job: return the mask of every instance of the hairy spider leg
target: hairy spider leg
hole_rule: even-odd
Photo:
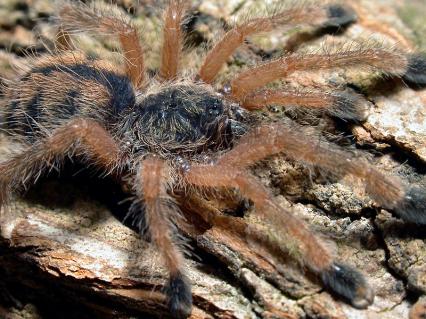
[[[302,127],[288,127],[281,124],[273,124],[259,127],[241,138],[240,142],[231,150],[220,157],[217,162],[218,165],[226,165],[243,168],[247,167],[268,156],[282,152],[293,159],[317,166],[339,176],[349,175],[363,181],[366,186],[366,191],[378,204],[387,209],[394,210],[402,219],[420,224],[426,224],[425,204],[426,200],[426,192],[419,187],[405,185],[403,181],[394,176],[387,176],[369,164],[366,159],[358,158],[352,154],[340,150],[324,141],[314,141]]]
[[[295,254],[305,266],[320,276],[324,284],[330,289],[351,302],[354,307],[365,308],[373,302],[374,292],[368,285],[363,275],[354,269],[342,263],[335,261],[326,245],[316,236],[312,233],[304,223],[274,201],[273,197],[264,186],[257,181],[255,177],[244,171],[237,169],[233,166],[221,163],[214,165],[194,165],[185,174],[185,179],[187,183],[201,187],[230,187],[239,189],[242,195],[250,199],[254,202],[256,214],[277,231],[285,233],[292,242],[292,250],[296,250]],[[245,236],[255,236],[262,233],[248,226]],[[215,217],[214,222],[219,218]],[[223,219],[218,220],[223,223]]]
[[[283,236],[281,230],[277,228],[271,237],[271,232],[267,232],[263,229],[258,227],[257,223],[247,223],[244,219],[228,216],[222,213],[206,201],[197,196],[190,195],[185,204],[188,207],[203,219],[208,224],[218,228],[223,233],[230,232],[241,238],[251,240],[256,243],[256,246],[261,245],[262,251],[257,248],[254,250],[262,256],[265,249],[267,254],[277,255],[293,253],[295,258],[302,262],[303,256],[295,248],[294,238]],[[354,268],[334,260],[333,263],[327,270],[317,272],[326,287],[352,302],[357,307],[362,308],[368,306],[368,302],[372,301],[374,297],[373,289],[369,288],[363,276]],[[276,225],[269,225],[268,229],[275,229]],[[308,255],[303,258],[308,259]],[[315,240],[320,240],[315,237]]]
[[[178,73],[180,58],[182,50],[182,33],[181,26],[187,5],[187,0],[172,0],[164,13],[163,42],[162,54],[161,58],[160,77],[165,80],[172,80],[176,78]]]
[[[396,51],[383,48],[372,48],[362,49],[344,50],[335,53],[315,54],[293,54],[284,56],[280,58],[257,66],[242,72],[233,79],[230,84],[231,90],[231,98],[237,101],[243,102],[247,96],[256,90],[275,80],[286,77],[297,71],[309,71],[321,69],[357,67],[366,67],[390,74],[399,76],[403,76],[408,72],[408,68],[410,64],[410,57]]]
[[[123,156],[118,145],[109,133],[99,124],[93,120],[81,119],[74,119],[53,131],[51,135],[39,140],[22,152],[14,156],[10,159],[4,162],[0,163],[0,206],[7,204],[11,192],[26,187],[28,183],[36,181],[39,176],[47,169],[55,166],[61,163],[65,157],[75,154],[82,156],[93,164],[108,173],[119,173],[122,166]]]
[[[170,170],[165,161],[152,157],[148,157],[141,162],[137,173],[135,185],[135,190],[141,204],[145,206],[145,214],[146,222],[152,241],[162,254],[164,261],[169,272],[169,281],[165,291],[170,312],[177,318],[187,318],[190,314],[192,310],[192,303],[191,286],[188,279],[184,273],[183,266],[184,256],[174,243],[176,231],[173,221],[180,217],[180,213],[178,207],[174,204],[172,199],[167,193],[167,185],[170,180]]]
[[[55,48],[59,51],[72,51],[76,49],[69,33],[60,26],[61,27],[58,27],[54,42],[55,46]]]
[[[330,25],[337,26],[345,25],[356,20],[356,16],[352,9],[338,5],[330,5],[323,7],[311,4],[294,4],[292,7],[286,8],[268,17],[253,19],[236,26],[225,34],[207,55],[200,69],[199,74],[200,79],[207,83],[212,83],[222,67],[234,52],[243,44],[247,37],[261,33],[269,32],[281,26],[294,27],[300,25],[306,24],[317,27],[321,27]]]
[[[257,91],[247,96],[241,106],[249,110],[253,110],[262,109],[268,105],[293,106],[325,110],[329,114],[346,120],[359,121],[365,120],[367,113],[366,105],[364,100],[360,95],[344,92],[336,93],[332,93],[308,91],[296,91],[268,89]]]
[[[70,4],[66,3],[60,8],[59,15],[62,28],[68,32],[76,32],[91,31],[101,35],[110,34],[118,36],[122,49],[125,60],[126,72],[135,88],[139,88],[143,86],[145,79],[146,81],[143,49],[140,42],[139,32],[130,19],[125,13],[120,11],[116,8],[113,13],[111,9],[104,8],[99,2],[97,6],[91,7],[82,3],[74,4]]]

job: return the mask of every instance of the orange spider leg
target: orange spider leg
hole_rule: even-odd
[[[242,195],[250,199],[254,202],[256,209],[256,214],[262,215],[268,223],[275,226],[282,231],[288,234],[290,238],[296,238],[304,263],[308,264],[310,268],[316,271],[327,267],[330,265],[332,258],[325,245],[320,242],[306,227],[303,223],[296,218],[288,211],[280,207],[273,201],[272,196],[267,189],[248,173],[242,171],[230,166],[221,164],[215,165],[193,165],[185,174],[185,180],[190,184],[203,187],[228,187],[238,188]],[[277,216],[277,211],[280,211]]]
[[[381,48],[373,48],[369,49],[351,50],[328,54],[306,54],[302,55],[294,54],[282,57],[276,60],[268,62],[253,68],[247,70],[241,73],[231,81],[231,97],[238,101],[243,101],[247,95],[275,80],[286,77],[291,74],[297,71],[310,71],[322,69],[339,68],[337,67],[346,68],[355,66],[360,67],[367,67],[378,70],[382,72],[400,76],[404,75],[407,71],[409,64],[409,60],[407,56],[398,52]]]
[[[60,10],[59,15],[62,27],[67,31],[91,31],[102,35],[109,34],[118,35],[119,39],[125,59],[126,72],[132,83],[136,88],[140,88],[144,84],[145,76],[145,69],[143,51],[140,41],[140,35],[128,16],[123,13],[116,8],[114,15],[108,10],[100,5],[92,8],[84,4],[80,3],[75,5],[67,4],[63,5]]]
[[[355,157],[353,154],[342,151],[323,141],[317,141],[309,137],[309,133],[301,127],[289,127],[278,124],[262,126],[242,137],[238,145],[220,157],[217,162],[218,165],[232,165],[240,168],[249,166],[266,157],[281,152],[294,159],[323,168],[329,172],[341,176],[348,175],[366,182],[366,192],[381,206],[395,211],[402,219],[421,224],[426,224],[425,204],[426,200],[426,192],[418,187],[408,187],[397,177],[385,175],[375,168],[367,163],[365,159]]]
[[[171,80],[176,78],[178,70],[182,48],[182,34],[181,27],[182,21],[185,11],[187,5],[187,1],[181,0],[172,0],[165,12],[163,34],[164,37],[161,60],[160,75],[164,80]]]
[[[247,37],[257,34],[271,31],[280,26],[294,26],[302,24],[306,24],[314,26],[329,25],[344,25],[349,23],[355,21],[356,17],[354,13],[350,8],[334,5],[323,7],[303,4],[294,6],[283,10],[269,17],[253,19],[235,27],[226,33],[223,37],[208,54],[199,72],[200,79],[207,83],[211,83],[217,75],[222,67],[238,47],[242,45]]]
[[[79,119],[75,119],[57,129],[49,136],[40,140],[21,153],[4,162],[0,163],[0,207],[6,202],[11,191],[21,188],[25,188],[28,182],[36,180],[46,168],[53,167],[56,163],[60,163],[65,157],[76,153],[83,156],[89,160],[95,165],[109,173],[114,173],[119,174],[122,166],[123,157],[120,148],[108,132],[99,124],[93,120]]]
[[[56,49],[61,50],[59,51],[75,50],[75,47],[71,38],[70,34],[61,27],[59,27],[57,33],[55,37],[55,41],[54,41]]]
[[[153,242],[161,252],[169,273],[169,282],[166,290],[166,294],[168,298],[168,305],[172,314],[175,314],[177,318],[185,318],[190,315],[192,308],[192,303],[191,286],[183,271],[183,255],[174,243],[174,235],[171,230],[176,230],[172,220],[180,216],[179,211],[177,207],[167,193],[167,184],[170,179],[170,169],[164,161],[153,157],[149,157],[141,162],[140,167],[137,173],[135,186],[137,194],[141,203],[145,204],[146,223]]]
[[[277,204],[267,189],[248,173],[239,170],[232,166],[221,163],[214,165],[193,165],[185,174],[185,182],[201,187],[229,187],[238,188],[243,196],[251,199],[254,203],[256,209],[255,214],[259,215],[270,227],[279,232],[278,237],[284,232],[291,244],[289,249],[299,257],[303,263],[320,276],[326,286],[350,301],[355,307],[364,308],[372,303],[374,294],[362,275],[350,267],[335,261],[325,244],[320,241],[307,227],[304,223],[295,217],[288,211]],[[250,236],[251,229],[248,227],[246,236]]]
[[[321,109],[326,111],[330,114],[337,117],[350,120],[360,121],[365,119],[366,115],[366,110],[364,101],[361,96],[344,92],[338,93],[311,92],[295,91],[288,91],[265,89],[254,93],[247,96],[241,106],[249,110],[261,109],[269,105],[292,106],[299,106],[316,109]]]

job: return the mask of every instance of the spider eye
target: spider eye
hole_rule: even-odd
[[[219,115],[223,113],[223,105],[221,101],[217,99],[213,98],[212,97],[210,104],[208,101],[206,104],[207,112],[210,117],[215,118],[219,116]]]

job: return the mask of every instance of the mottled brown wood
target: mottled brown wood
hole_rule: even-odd
[[[53,211],[49,212],[43,208],[26,210],[25,216],[19,216],[17,209],[25,208],[19,202],[11,212],[3,214],[1,223],[2,229],[2,238],[0,254],[0,272],[7,274],[5,281],[9,286],[17,282],[26,289],[32,290],[31,299],[43,298],[47,291],[53,294],[53,300],[65,298],[70,302],[84,306],[98,316],[104,318],[114,318],[118,312],[124,318],[137,314],[150,314],[156,317],[169,317],[164,302],[164,297],[161,291],[167,278],[167,274],[157,253],[150,245],[140,239],[138,235],[122,225],[105,211],[95,216],[91,216],[93,224],[87,227],[87,215],[78,209],[57,216]],[[211,275],[199,269],[198,263],[189,261],[186,266],[193,285],[195,307],[191,318],[205,318],[227,316],[227,318],[242,318],[238,311],[250,316],[251,311],[246,310],[244,304],[238,305],[238,300],[234,297],[226,298],[231,305],[227,307],[221,294],[227,291],[236,294],[237,290]]]

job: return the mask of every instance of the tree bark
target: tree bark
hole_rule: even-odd
[[[421,227],[405,224],[380,208],[362,194],[362,186],[335,180],[325,180],[320,172],[288,160],[283,156],[276,156],[255,166],[252,171],[271,191],[282,205],[292,207],[295,215],[309,223],[318,233],[337,244],[338,258],[358,268],[367,275],[376,292],[375,303],[366,310],[356,310],[322,289],[316,278],[297,265],[290,257],[270,255],[229,229],[211,225],[199,216],[211,214],[225,216],[241,227],[246,223],[256,223],[249,211],[242,210],[238,201],[218,197],[207,200],[192,198],[181,203],[189,224],[182,229],[192,249],[186,268],[193,287],[194,310],[191,318],[406,318],[413,303],[426,293],[426,245]],[[92,182],[90,176],[72,178],[77,169],[71,165],[64,177],[56,176],[43,179],[24,196],[17,196],[0,217],[0,318],[100,318],[169,317],[162,292],[167,277],[158,252],[136,232],[121,222],[125,212],[110,203],[124,198],[118,185],[109,180],[96,179]],[[260,114],[266,120],[283,120],[289,117],[302,124],[311,123],[326,137],[352,134],[354,139],[338,139],[343,148],[354,142],[360,155],[372,157],[372,163],[385,171],[426,187],[425,171],[426,155],[426,91],[406,87],[397,79],[387,80],[355,70],[293,75],[287,80],[297,88],[314,87],[334,90],[338,87],[354,88],[364,96],[372,112],[366,122],[359,125],[337,122],[320,114],[271,109]],[[400,0],[376,1],[350,1],[359,16],[359,21],[337,36],[303,29],[297,35],[279,32],[252,40],[235,54],[221,75],[221,79],[229,79],[244,66],[259,62],[266,56],[273,56],[285,50],[294,51],[316,50],[324,42],[364,41],[370,35],[388,44],[396,44],[405,51],[426,50],[426,32],[422,23],[426,6],[421,0],[404,1]],[[19,55],[30,46],[43,48],[33,33],[38,32],[48,37],[54,28],[48,21],[35,18],[53,15],[54,7],[48,0],[28,1],[8,0],[6,5],[0,4],[0,45],[13,51],[0,54],[0,75],[12,79],[13,71],[3,61],[26,63]],[[223,2],[205,0],[193,3],[199,13],[188,39],[196,44],[207,42],[219,28],[223,19],[230,20],[230,13],[258,7],[261,1]],[[152,50],[147,50],[147,64],[158,58],[153,54],[159,47],[156,31],[161,15],[144,4],[134,10],[136,23],[145,26],[144,43]],[[0,140],[0,157],[5,160],[13,146],[5,135]],[[82,45],[88,51],[105,50],[97,41],[82,39]],[[194,48],[182,65],[192,66],[194,54],[204,52],[200,45]],[[122,6],[129,7],[134,4],[131,0],[119,2]],[[422,306],[416,305],[416,313],[421,313]],[[103,39],[102,45],[114,45]]]

